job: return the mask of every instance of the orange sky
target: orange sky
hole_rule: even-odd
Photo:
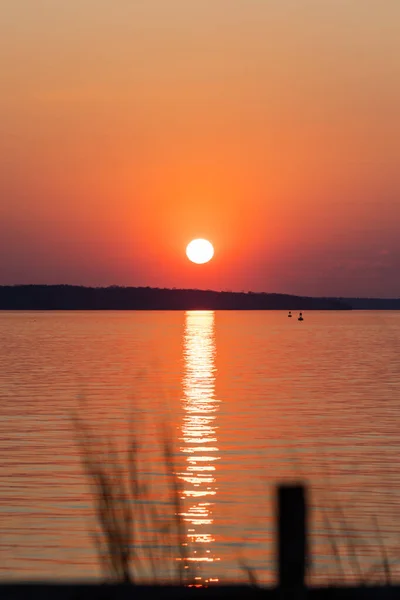
[[[161,0],[4,0],[0,12],[0,283],[55,283],[144,285],[289,292],[314,295],[400,295],[400,111],[400,2],[396,0]],[[215,260],[202,268],[188,263],[183,250],[193,237],[206,237],[215,244]]]

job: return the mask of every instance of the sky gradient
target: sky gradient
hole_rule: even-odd
[[[37,0],[3,0],[0,11],[0,284],[29,283],[68,283],[88,285],[140,285],[262,291],[341,296],[400,296],[400,1],[394,0]],[[185,257],[185,245],[196,236],[212,240],[216,257],[207,265],[195,266]]]

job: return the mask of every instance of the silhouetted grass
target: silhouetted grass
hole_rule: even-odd
[[[182,515],[182,491],[174,463],[171,440],[164,429],[161,445],[169,502],[156,501],[149,474],[146,478],[141,467],[139,446],[133,438],[127,450],[127,464],[125,470],[118,458],[117,449],[111,440],[100,440],[76,414],[73,421],[84,467],[91,482],[98,527],[92,534],[105,577],[118,582],[141,583],[145,581],[153,583],[178,583],[182,585],[193,584],[194,578],[188,555],[188,540]],[[384,575],[379,582],[389,586],[392,582],[391,566],[376,518],[374,520],[380,555],[369,569],[363,571],[358,554],[358,546],[341,506],[335,501],[332,506],[335,516],[334,520],[330,517],[326,506],[322,507],[324,525],[336,568],[336,572],[329,586],[342,585],[350,578],[352,582],[363,586],[374,584],[378,575]],[[245,574],[247,582],[254,587],[259,587],[260,576],[244,559],[238,557],[239,566]]]
[[[388,586],[392,584],[392,570],[390,561],[379,529],[377,517],[373,518],[376,539],[378,543],[379,553],[372,566],[364,570],[362,568],[358,551],[361,540],[357,543],[357,537],[354,531],[352,531],[348,520],[345,515],[343,509],[338,502],[333,502],[333,509],[336,516],[335,522],[336,526],[333,524],[333,520],[329,518],[327,507],[322,507],[323,519],[327,534],[327,539],[331,547],[336,567],[336,573],[331,585],[342,585],[350,578],[353,584],[364,586],[375,584],[380,584]],[[380,573],[381,579],[375,580]],[[346,570],[346,561],[348,567]]]
[[[338,569],[338,579],[333,582],[333,585],[343,584],[349,576],[355,584],[363,586],[381,584],[387,586],[392,585],[392,568],[383,541],[380,537],[380,535],[377,521],[375,517],[376,533],[379,543],[379,554],[372,565],[367,569],[363,570],[360,563],[357,545],[351,535],[346,533],[340,524],[339,529],[336,533],[331,528],[332,534],[329,539],[335,548],[334,552]],[[346,552],[347,558],[351,568],[350,572],[346,571],[343,559],[340,554],[337,543],[335,539],[340,541]]]
[[[139,447],[133,439],[130,443],[127,452],[127,469],[118,460],[117,449],[111,440],[107,440],[104,452],[104,441],[99,440],[82,420],[75,414],[73,422],[85,470],[92,484],[95,509],[99,528],[92,533],[104,574],[114,581],[136,583],[145,581],[178,583],[182,585],[190,583],[192,578],[190,565],[187,554],[187,539],[182,518],[181,499],[182,493],[179,480],[176,475],[171,443],[166,434],[162,442],[163,459],[165,468],[165,481],[169,497],[166,508],[162,503],[155,501],[150,484],[140,468]]]
[[[356,535],[356,531],[351,525],[349,518],[345,516],[345,509],[337,499],[337,494],[329,475],[329,464],[326,456],[321,453],[321,448],[315,448],[315,452],[323,462],[324,482],[325,493],[319,503],[326,534],[326,539],[331,549],[335,571],[329,586],[337,586],[344,585],[350,580],[353,585],[367,586],[375,584],[387,586],[393,584],[393,575],[392,568],[395,560],[390,561],[378,524],[378,518],[374,515],[372,522],[375,532],[375,540],[368,540],[378,542],[375,546],[379,547],[379,553],[373,560],[373,564],[363,570],[360,559],[359,548],[361,544],[365,547],[365,539],[361,539],[361,535]],[[301,480],[307,480],[295,453],[291,457],[297,477]],[[312,565],[310,556],[310,574],[312,574]],[[355,503],[358,499],[359,491],[354,499]]]

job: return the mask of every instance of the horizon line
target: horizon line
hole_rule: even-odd
[[[117,284],[103,285],[64,284],[62,283],[58,284],[36,283],[32,284],[24,283],[18,283],[16,284],[0,284],[0,288],[31,287],[64,287],[88,289],[98,290],[105,289],[145,289],[171,291],[194,292],[205,292],[219,294],[230,293],[228,294],[261,295],[290,296],[299,298],[345,300],[370,300],[381,301],[400,300],[400,296],[381,297],[375,296],[334,296],[336,295],[314,296],[285,292],[272,292],[260,291],[258,292],[250,290],[228,290],[230,289],[219,290],[199,288],[161,287],[148,286],[144,285],[135,286],[131,285],[121,285]]]

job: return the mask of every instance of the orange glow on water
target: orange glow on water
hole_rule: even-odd
[[[185,327],[183,344],[185,369],[183,383],[183,404],[184,412],[180,450],[185,455],[186,469],[179,475],[183,482],[184,510],[181,515],[187,524],[187,536],[190,549],[187,561],[196,564],[196,580],[203,581],[203,574],[199,570],[201,564],[214,562],[220,560],[213,554],[212,544],[215,540],[212,529],[213,521],[213,507],[217,491],[216,480],[216,465],[220,457],[217,441],[217,430],[216,421],[219,403],[215,396],[215,350],[214,311],[188,311],[185,316]]]

